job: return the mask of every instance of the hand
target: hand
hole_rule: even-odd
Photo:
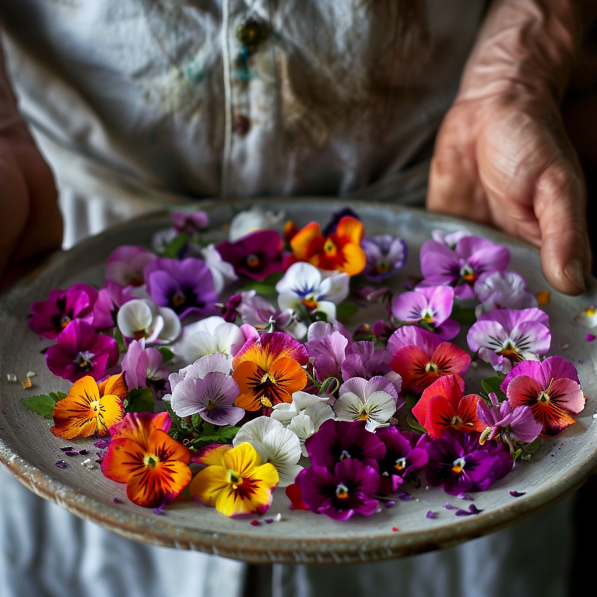
[[[24,123],[19,121],[0,132],[0,282],[4,285],[19,275],[44,254],[59,248],[62,241],[62,219],[57,202],[57,193],[52,173],[37,149]]]

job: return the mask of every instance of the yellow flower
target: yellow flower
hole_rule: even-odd
[[[273,490],[277,486],[279,479],[278,473],[271,463],[262,464],[261,459],[253,446],[247,441],[234,448],[229,445],[215,446],[206,448],[200,457],[193,460],[208,466],[197,474],[192,481],[190,487],[191,494],[205,505],[215,506],[218,511],[229,517],[253,513],[262,514],[267,511],[271,503]]]

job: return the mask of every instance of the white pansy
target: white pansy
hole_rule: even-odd
[[[313,404],[322,403],[329,405],[330,399],[326,397],[321,397],[302,391],[293,393],[291,403],[280,403],[273,406],[271,417],[287,425],[289,424],[293,417],[303,412],[308,407]]]
[[[223,260],[220,254],[212,243],[200,249],[200,256],[211,271],[214,283],[214,287],[217,294],[220,294],[225,287],[237,281],[238,277],[235,272],[233,265]]]
[[[262,459],[263,463],[270,462],[277,469],[279,476],[279,487],[285,487],[293,483],[296,476],[303,468],[297,464],[301,454],[301,448],[299,439],[296,434],[286,428],[277,420],[262,416],[252,420],[242,426],[233,441],[234,446],[247,442],[253,446]]]
[[[518,273],[511,271],[497,271],[489,273],[482,274],[476,282],[474,288],[475,296],[482,303],[475,308],[476,317],[495,309],[521,309],[534,308],[538,306],[537,300],[533,294],[527,291],[525,279]]]
[[[181,328],[180,320],[174,311],[165,307],[160,307],[148,299],[136,299],[127,302],[119,309],[117,317],[117,326],[124,337],[137,339],[145,338],[147,343],[164,343],[174,341],[179,336]]]
[[[293,309],[298,312],[306,308],[309,313],[319,311],[325,313],[329,322],[336,319],[336,306],[348,296],[350,278],[347,273],[331,272],[325,272],[308,263],[300,262],[292,265],[276,286],[276,290],[279,294],[278,301],[280,309]]]
[[[575,322],[582,326],[586,328],[594,328],[597,324],[597,310],[594,306],[590,306],[584,310],[575,317]]]
[[[303,456],[309,456],[305,447],[305,441],[315,433],[317,432],[324,421],[335,418],[335,413],[331,406],[324,402],[318,402],[312,404],[292,418],[287,428],[296,434],[299,438],[301,445],[301,449]]]
[[[231,222],[229,232],[229,241],[233,242],[255,231],[270,229],[281,231],[285,214],[283,211],[276,213],[272,211],[264,211],[261,207],[257,206],[247,211],[241,212],[234,217]]]
[[[445,245],[453,249],[459,241],[463,238],[467,237],[472,236],[472,233],[466,230],[459,231],[451,233],[446,233],[441,230],[437,229],[432,231],[432,237],[435,241]]]
[[[183,362],[192,362],[206,355],[217,353],[228,355],[234,355],[242,347],[246,340],[244,334],[236,324],[226,322],[222,317],[213,316],[184,327],[180,339],[172,348],[174,354],[182,358]]]

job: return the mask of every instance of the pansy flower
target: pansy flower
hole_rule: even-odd
[[[406,262],[408,253],[405,241],[400,238],[389,235],[379,235],[381,236],[367,237],[362,240],[361,246],[366,255],[366,265],[363,271],[363,275],[370,281],[378,282],[394,274],[403,267]]]
[[[542,361],[525,361],[515,366],[507,376],[501,386],[502,391],[506,394],[512,407],[529,406],[536,421],[543,426],[542,433],[546,435],[555,435],[576,421],[570,414],[577,414],[585,408],[585,401],[583,393],[575,367],[563,357],[553,356]]]
[[[309,326],[306,345],[309,356],[314,358],[314,365],[318,381],[322,382],[329,377],[340,377],[342,364],[346,357],[346,352],[347,348],[352,342],[350,335],[344,330],[338,322],[329,323],[321,322],[316,322]]]
[[[145,283],[144,268],[151,261],[156,259],[156,255],[138,246],[130,245],[124,245],[117,248],[109,257],[106,264],[105,277],[106,281],[110,282],[114,282],[124,287],[131,285],[134,286],[140,286]]]
[[[577,315],[575,316],[574,321],[580,325],[586,328],[592,328],[597,326],[597,309],[593,306],[589,306]]]
[[[341,218],[335,231],[329,234],[326,239],[322,234],[319,225],[313,221],[296,234],[290,242],[295,259],[300,262],[307,262],[323,270],[334,270],[354,276],[364,270],[366,263],[366,255],[360,245],[364,235],[364,228],[361,222],[350,216]]]
[[[441,230],[437,229],[432,231],[431,235],[433,240],[450,248],[453,249],[459,241],[463,238],[473,236],[473,234],[466,230],[456,231],[458,232],[447,233]]]
[[[160,307],[148,299],[134,299],[124,303],[118,311],[116,321],[118,328],[125,339],[136,340],[145,339],[147,343],[167,343],[176,339],[180,333],[181,325],[179,318],[174,311],[166,307]]]
[[[274,405],[283,402],[290,402],[293,393],[301,390],[307,385],[307,376],[302,366],[307,364],[308,354],[303,345],[286,334],[279,332],[261,334],[259,338],[248,340],[233,361],[233,377],[240,387],[240,395],[235,404],[245,410],[254,411],[263,408],[270,408]]]
[[[47,300],[34,302],[31,307],[31,316],[28,321],[29,325],[34,332],[49,339],[56,339],[69,323],[75,319],[79,319],[88,323],[92,323],[94,306],[98,298],[98,291],[86,283],[77,283],[65,290],[51,290]]]
[[[459,432],[484,431],[485,427],[479,420],[477,416],[477,406],[481,399],[478,395],[471,394],[463,397],[464,381],[459,376],[449,375],[440,378],[424,390],[420,399],[411,411],[417,420],[427,431],[431,437],[438,439],[441,435],[441,431],[445,429],[452,429]]]
[[[177,233],[183,233],[191,235],[204,230],[208,228],[210,223],[209,216],[205,211],[198,211],[188,213],[180,211],[176,211],[172,212],[171,217],[174,228]]]
[[[201,451],[194,461],[207,466],[195,476],[190,486],[191,494],[202,503],[208,506],[214,506],[220,512],[230,517],[255,513],[262,514],[268,510],[272,499],[272,492],[278,484],[279,477],[275,467],[270,463],[263,464],[260,456],[251,443],[245,442],[233,448],[231,445],[209,446]]]
[[[85,438],[96,433],[101,436],[107,435],[111,427],[122,420],[125,414],[123,404],[123,400],[128,396],[128,390],[124,381],[124,373],[110,377],[99,385],[92,376],[83,377],[74,383],[66,397],[56,403],[53,412],[54,426],[50,429],[54,435],[68,440],[81,436]]]
[[[402,377],[402,389],[409,389],[419,394],[439,378],[446,375],[456,375],[463,376],[468,369],[471,361],[470,356],[463,350],[450,342],[442,342],[434,333],[412,326],[407,326],[399,329],[391,336],[388,342],[388,350],[392,355],[390,362],[391,368]]]
[[[533,294],[527,291],[525,279],[518,273],[511,271],[500,271],[483,274],[475,281],[474,290],[476,298],[482,303],[476,307],[476,312],[477,316],[495,309],[521,309],[534,308],[538,306],[537,300]]]
[[[375,343],[368,341],[358,341],[351,344],[347,347],[345,358],[341,365],[341,371],[343,379],[346,380],[357,377],[363,378],[369,380],[377,376],[381,376],[387,379],[394,385],[396,392],[400,392],[402,385],[402,380],[400,375],[392,370],[389,363],[391,356],[387,350],[375,350]]]
[[[168,369],[162,366],[163,360],[163,354],[157,349],[152,347],[146,348],[144,337],[138,341],[134,340],[130,344],[121,364],[129,390],[148,387],[151,389],[155,396],[161,398],[168,390],[168,379],[169,373]]]
[[[86,376],[90,376],[97,380],[103,377],[106,371],[117,364],[119,356],[119,350],[117,342],[111,337],[96,333],[89,323],[76,319],[69,323],[57,338],[57,343],[49,347],[46,353],[46,363],[52,373],[70,381],[74,382]]]
[[[197,252],[199,257],[203,260],[211,272],[213,280],[215,293],[219,295],[225,288],[238,280],[237,276],[232,265],[223,259],[218,251],[212,243],[205,247],[201,247]]]
[[[141,415],[127,414],[126,419],[116,428],[101,464],[102,473],[108,478],[116,482],[126,484],[128,498],[135,504],[145,507],[162,507],[172,502],[185,488],[190,482],[192,475],[189,465],[191,461],[191,453],[189,449],[173,439],[167,434],[169,419],[166,412],[155,416],[145,413]]]
[[[99,291],[97,300],[93,309],[93,319],[91,323],[96,330],[108,330],[117,326],[117,315],[119,310],[125,303],[139,298],[132,293],[134,287],[123,287],[114,282],[106,282]]]
[[[264,210],[259,206],[253,206],[250,210],[243,211],[235,215],[230,223],[230,227],[228,233],[228,241],[234,242],[252,233],[265,230],[272,231],[278,231],[283,224],[285,213],[282,211],[276,212],[268,210]]]

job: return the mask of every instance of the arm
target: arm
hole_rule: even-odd
[[[583,271],[590,270],[591,259],[586,224],[584,182],[576,154],[564,131],[559,106],[573,64],[586,28],[591,24],[597,13],[595,0],[494,0],[481,29],[464,71],[459,92],[440,129],[431,168],[427,205],[429,209],[466,217],[496,226],[541,247],[541,263],[546,278],[557,290],[569,294],[578,294],[584,290]]]
[[[12,91],[3,66],[3,56],[0,47],[0,280],[6,281],[37,256],[60,247],[62,238],[62,221],[57,202],[57,194],[52,173],[37,149],[24,121],[20,117]],[[11,276],[6,268],[9,264],[13,267]]]

